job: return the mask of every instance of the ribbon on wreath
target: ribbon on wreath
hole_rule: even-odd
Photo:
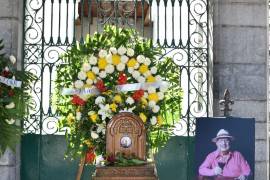
[[[14,87],[21,87],[22,83],[21,81],[18,81],[14,79],[10,79],[2,76],[0,76],[0,83],[6,84],[6,85]]]

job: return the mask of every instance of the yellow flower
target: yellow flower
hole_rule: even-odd
[[[74,123],[75,119],[75,118],[72,113],[69,113],[67,117],[67,121],[68,125],[72,125]]]
[[[118,55],[113,55],[112,58],[112,62],[115,66],[119,64],[121,61],[120,56]]]
[[[156,80],[154,76],[151,75],[147,77],[147,82],[155,82]]]
[[[89,119],[94,123],[96,123],[98,116],[94,111],[91,111],[87,114],[89,115]]]
[[[144,113],[140,113],[139,116],[144,123],[146,122],[147,118]]]
[[[88,79],[95,80],[96,78],[95,74],[91,71],[88,71],[87,74]]]
[[[128,67],[134,67],[135,66],[137,62],[135,58],[133,58],[129,60],[127,64]]]
[[[158,125],[162,125],[163,123],[163,119],[160,115],[158,116],[157,117],[157,121]]]
[[[143,105],[147,105],[147,101],[146,98],[142,97],[141,100],[141,101]]]
[[[122,101],[122,99],[120,95],[116,95],[113,100],[114,101],[117,103],[121,103]]]
[[[153,101],[157,102],[159,99],[158,94],[156,93],[150,93],[148,96],[149,101]]]
[[[114,103],[109,105],[111,106],[110,107],[113,112],[116,112],[116,108],[119,107]]]
[[[92,144],[90,140],[85,140],[83,141],[85,145],[86,144],[88,147],[92,147]]]
[[[107,67],[107,62],[105,58],[99,58],[98,63],[99,70],[100,69],[105,69],[106,65]]]
[[[142,74],[148,71],[148,66],[147,66],[143,64],[143,66],[142,64],[139,68],[139,72]]]

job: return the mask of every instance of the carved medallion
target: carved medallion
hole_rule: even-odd
[[[131,113],[127,112],[123,112],[114,116],[110,121],[107,126],[106,143],[106,150],[108,154],[112,154],[116,155],[118,153],[123,153],[126,155],[134,155],[138,158],[144,160],[146,159],[145,153],[146,145],[146,131],[143,123],[141,119],[137,116]]]

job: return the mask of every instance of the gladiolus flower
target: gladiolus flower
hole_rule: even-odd
[[[72,102],[72,104],[81,106],[85,105],[85,101],[78,96],[77,95],[73,95]]]
[[[90,148],[87,152],[85,158],[85,163],[89,164],[93,164],[94,160],[95,160],[96,156],[94,152],[93,148]]]
[[[132,94],[132,98],[136,101],[138,101],[142,98],[140,97],[143,97],[144,93],[144,90],[139,90],[135,91],[133,95]]]
[[[103,81],[102,80],[98,80],[96,84],[96,87],[100,90],[98,91],[102,92],[106,91],[106,88]]]

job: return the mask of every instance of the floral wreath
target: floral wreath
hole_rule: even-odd
[[[120,112],[127,111],[136,114],[144,123],[147,130],[147,146],[152,149],[162,145],[168,138],[170,134],[169,128],[173,124],[169,123],[170,115],[166,114],[166,109],[174,107],[179,112],[181,100],[181,90],[179,87],[179,76],[175,73],[177,68],[169,57],[161,61],[157,58],[161,56],[161,49],[153,46],[150,40],[143,39],[137,36],[135,31],[130,29],[122,29],[111,26],[106,26],[102,34],[96,33],[93,37],[88,36],[83,44],[78,44],[70,49],[62,58],[66,63],[58,66],[56,85],[57,89],[56,98],[56,103],[58,110],[63,117],[60,123],[60,127],[68,127],[67,135],[68,145],[67,155],[73,157],[85,157],[86,163],[90,164],[97,163],[104,161],[106,138],[106,126],[112,117]],[[105,158],[109,161],[114,158],[106,156]]]

